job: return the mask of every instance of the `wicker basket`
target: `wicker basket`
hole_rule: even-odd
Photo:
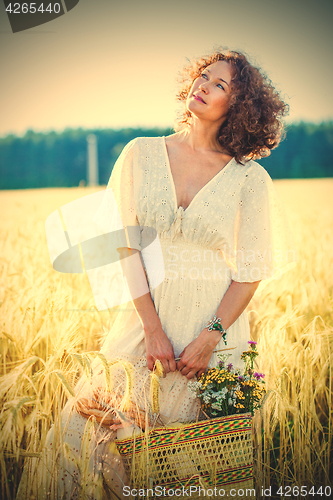
[[[118,450],[122,457],[126,472],[133,488],[153,488],[159,485],[167,490],[193,486],[191,499],[202,498],[204,493],[198,488],[211,489],[217,487],[212,498],[219,498],[218,492],[219,488],[224,490],[226,497],[231,488],[244,490],[244,498],[246,498],[245,490],[253,488],[253,462],[251,420],[251,413],[199,421],[199,422],[172,428],[159,428],[132,438],[116,441]],[[199,494],[195,495],[195,487]],[[241,494],[235,498],[243,498]]]

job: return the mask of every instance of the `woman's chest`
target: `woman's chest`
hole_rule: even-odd
[[[147,142],[143,141],[134,162],[134,185],[135,203],[139,224],[155,227],[158,231],[168,231],[180,213],[178,207],[182,206],[181,221],[177,219],[176,224],[181,226],[184,235],[194,237],[202,232],[213,235],[224,234],[232,229],[239,208],[240,193],[244,180],[244,175],[243,171],[234,160],[212,176],[213,172],[204,176],[199,171],[198,164],[191,170],[187,164],[183,170],[177,170],[174,177],[165,151],[158,142]],[[186,185],[186,189],[177,192],[176,185],[181,185]]]
[[[169,172],[170,182],[173,185],[177,206],[187,209],[199,192],[205,189],[205,186],[210,184],[214,179],[222,170],[230,160],[225,158],[221,159],[219,155],[207,156],[200,154],[179,154],[178,150],[171,149],[167,149],[166,161]]]

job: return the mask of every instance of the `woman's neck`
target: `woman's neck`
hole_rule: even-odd
[[[205,151],[223,152],[221,145],[217,139],[217,135],[220,127],[220,123],[217,128],[216,124],[206,123],[200,120],[194,118],[189,126],[181,132],[182,140],[188,144],[193,150],[200,151],[204,152]]]

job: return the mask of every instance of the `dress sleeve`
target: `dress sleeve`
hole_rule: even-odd
[[[232,271],[232,280],[239,282],[250,282],[278,278],[286,271],[296,266],[297,258],[289,226],[280,200],[269,174],[256,162],[247,172],[244,184],[242,188],[234,231],[235,255],[236,269]]]
[[[135,206],[133,165],[134,161],[134,150],[137,140],[135,139],[127,144],[118,158],[114,166],[101,203],[93,219],[105,233],[118,230],[125,227],[126,231],[122,233],[122,244],[117,246],[122,246],[132,248],[141,251],[140,241],[141,241],[140,229]]]

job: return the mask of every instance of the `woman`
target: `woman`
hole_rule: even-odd
[[[281,118],[285,115],[287,108],[266,78],[239,53],[220,50],[207,57],[200,59],[184,71],[182,88],[178,97],[184,103],[184,111],[178,122],[178,132],[168,137],[138,138],[128,144],[117,161],[108,185],[115,197],[123,225],[139,229],[127,246],[119,248],[124,272],[134,299],[132,305],[121,308],[101,350],[107,359],[119,358],[131,362],[135,369],[131,397],[145,411],[149,406],[148,387],[149,373],[158,359],[162,364],[165,377],[161,379],[160,412],[162,422],[194,420],[199,408],[199,400],[193,400],[187,388],[188,381],[216,364],[218,351],[229,352],[234,366],[242,367],[241,354],[246,348],[250,336],[249,325],[245,309],[261,281],[278,275],[292,265],[287,229],[271,179],[265,170],[252,160],[266,155],[279,143],[282,131]],[[122,481],[126,482],[121,463],[111,453],[109,444],[115,437],[112,431],[100,428],[88,447],[88,463],[83,481],[82,470],[75,460],[62,455],[57,497],[77,498],[84,483],[92,498],[98,498],[98,464],[109,486],[122,496]],[[80,391],[85,397],[73,412],[73,403],[68,403],[64,411],[64,428],[63,440],[74,453],[80,451],[87,416],[94,413],[94,391],[105,387],[105,371],[99,366],[93,371],[93,395]],[[142,240],[147,226],[156,231],[163,256],[165,276],[163,282],[154,288],[147,270],[148,258],[143,249]],[[103,203],[94,219],[101,227],[107,214],[107,204]],[[120,369],[117,387],[120,395],[124,392],[124,380]],[[53,484],[44,481],[42,490],[45,496]],[[50,451],[55,435],[51,432],[48,444]],[[220,328],[211,327],[218,321]]]
[[[191,84],[185,83],[178,97],[186,104],[179,132],[166,138],[140,138],[131,142],[116,165],[108,187],[113,188],[124,226],[150,226],[156,229],[163,251],[166,276],[162,285],[134,300],[136,311],[141,321],[140,329],[144,340],[148,367],[151,371],[157,358],[162,362],[165,373],[177,372],[189,379],[204,372],[208,365],[217,361],[212,352],[224,345],[219,331],[208,331],[206,324],[215,315],[221,319],[223,328],[227,331],[228,346],[237,348],[232,353],[234,363],[240,365],[240,353],[245,349],[249,334],[246,316],[242,314],[262,279],[267,279],[293,261],[293,254],[288,254],[287,233],[281,216],[279,223],[278,203],[271,180],[265,170],[249,159],[266,155],[280,142],[282,128],[280,120],[287,108],[278,95],[257,69],[250,65],[243,55],[235,52],[219,52],[200,60],[185,72]],[[190,261],[192,274],[181,276],[185,271],[183,264]],[[132,244],[132,254],[141,250],[139,242]],[[119,332],[116,328],[116,334],[111,343],[119,340]],[[217,263],[224,272],[216,272]],[[127,271],[128,277],[139,274]],[[279,242],[275,233],[280,229]],[[218,290],[211,288],[216,281]],[[110,353],[105,345],[103,352]],[[123,257],[128,254],[123,248]],[[174,302],[175,310],[170,312]]]

